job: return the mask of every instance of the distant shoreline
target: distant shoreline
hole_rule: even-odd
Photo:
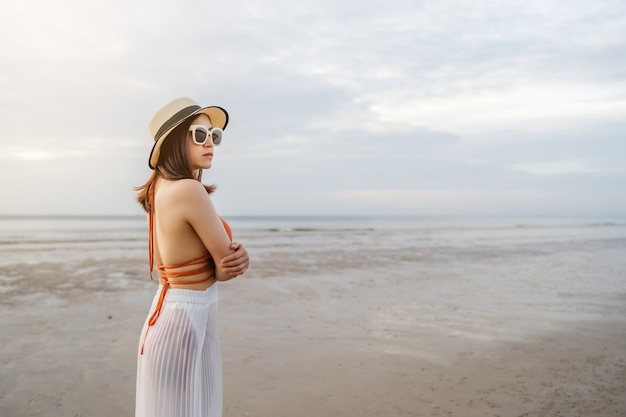
[[[299,214],[260,214],[230,215],[226,214],[224,217],[247,219],[300,219],[311,218],[328,219],[332,218],[339,219],[366,219],[370,218],[383,219],[391,219],[395,218],[406,219],[500,219],[611,219],[621,219],[626,220],[626,214],[588,215],[472,215],[437,215],[421,214],[417,215],[401,214]],[[130,219],[143,218],[146,214],[140,213],[138,214],[0,214],[0,219],[79,219],[83,218],[88,219],[102,219],[106,218],[121,219],[127,218]]]

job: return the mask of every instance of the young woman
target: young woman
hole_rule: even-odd
[[[148,214],[150,279],[154,262],[157,266],[160,285],[143,328],[139,346],[136,399],[136,417],[217,417],[222,415],[222,379],[221,356],[217,326],[217,281],[226,281],[244,273],[250,264],[246,248],[232,240],[230,228],[217,214],[209,196],[216,188],[201,183],[202,171],[211,168],[214,156],[215,146],[221,142],[223,131],[228,122],[228,113],[218,106],[202,107],[189,98],[179,98],[167,104],[156,113],[149,124],[149,130],[155,141],[149,160],[149,167],[154,170],[146,184],[139,188],[138,201]]]

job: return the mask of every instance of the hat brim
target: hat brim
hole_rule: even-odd
[[[201,108],[193,112],[179,121],[166,131],[161,134],[159,138],[156,139],[149,157],[149,167],[154,170],[157,164],[160,154],[160,149],[162,144],[171,132],[184,122],[190,118],[203,114],[208,116],[213,127],[217,127],[225,129],[228,124],[229,118],[228,114],[225,109],[218,106],[211,106],[207,107]]]

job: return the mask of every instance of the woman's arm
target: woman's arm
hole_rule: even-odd
[[[203,184],[195,180],[179,180],[180,186],[180,199],[179,204],[181,204],[185,220],[189,223],[210,253],[216,265],[215,272],[216,279],[219,281],[226,281],[238,275],[231,275],[222,268],[216,266],[221,265],[223,259],[235,252],[231,247],[231,242],[225,229]]]
[[[249,257],[246,248],[241,244],[237,242],[232,242],[231,247],[235,252],[227,257],[223,258],[219,266],[222,269],[227,273],[233,278],[237,276],[241,275],[245,273],[249,267]]]

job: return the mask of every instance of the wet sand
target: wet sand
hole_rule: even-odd
[[[564,240],[539,246],[416,248],[399,241],[397,247],[381,250],[375,241],[340,242],[326,247],[307,247],[305,237],[292,245],[267,247],[261,240],[249,246],[254,264],[248,275],[220,285],[220,324],[225,380],[224,416],[462,416],[467,417],[626,416],[626,309],[624,239],[588,242]],[[0,417],[69,416],[100,417],[133,415],[136,354],[139,333],[157,285],[146,280],[145,258],[118,258],[70,263],[19,263],[0,266],[2,285],[0,308]]]

